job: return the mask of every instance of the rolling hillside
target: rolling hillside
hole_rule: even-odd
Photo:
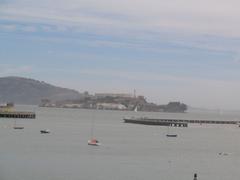
[[[16,104],[31,104],[33,105],[41,103],[41,99],[46,99],[44,98],[50,99],[55,101],[57,100],[72,99],[76,99],[81,97],[80,93],[74,90],[59,87],[48,84],[42,81],[31,79],[19,77],[1,77],[0,80],[0,103],[13,102]]]

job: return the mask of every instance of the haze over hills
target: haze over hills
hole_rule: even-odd
[[[42,81],[31,79],[19,77],[1,77],[0,80],[0,103],[13,102],[17,104],[29,104],[36,105],[40,103],[41,99],[45,99],[45,98],[57,101],[57,100],[74,99],[80,98],[82,94],[81,94],[77,91],[71,89],[63,88],[51,85]]]
[[[10,76],[12,77],[0,77],[0,103],[14,102],[14,104],[39,105],[43,107],[65,107],[95,109],[129,110],[133,110],[137,107],[138,111],[150,111],[173,112],[185,112],[187,109],[187,105],[179,102],[170,102],[166,105],[159,105],[149,102],[147,102],[144,96],[133,96],[129,94],[114,94],[108,93],[104,94],[91,95],[86,92],[82,93],[82,94],[75,90],[54,86],[44,82],[32,79],[20,77]]]

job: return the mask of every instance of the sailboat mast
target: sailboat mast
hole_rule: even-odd
[[[93,137],[93,132],[94,126],[93,128],[94,124],[93,126],[93,121],[92,119],[91,128],[91,140]]]
[[[95,110],[94,108],[93,111],[91,123],[91,139],[94,138],[94,130],[95,118],[95,114],[98,109],[98,105]]]

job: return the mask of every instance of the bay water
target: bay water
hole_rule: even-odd
[[[202,111],[204,112],[174,113],[157,113],[118,111],[92,110],[76,109],[45,108],[26,106],[22,106],[18,109],[25,110],[35,110],[37,119],[14,119],[0,118],[0,180],[111,180],[192,180],[194,173],[198,173],[198,180],[240,180],[240,145],[239,141],[240,135],[240,128],[236,125],[190,125],[186,128],[180,127],[171,127],[170,131],[179,136],[176,138],[166,138],[167,128],[159,126],[150,126],[124,123],[123,118],[125,116],[165,118],[232,120],[240,120],[240,112],[223,113]],[[87,145],[87,141],[91,138],[91,131],[93,128],[93,135],[100,141],[101,146],[91,146]],[[12,127],[16,120],[18,125],[24,126],[24,130],[14,130]],[[40,134],[41,129],[50,129],[50,134]]]

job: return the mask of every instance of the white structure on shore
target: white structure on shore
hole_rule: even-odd
[[[107,109],[118,110],[126,110],[127,108],[125,105],[117,103],[97,103],[97,109],[104,109],[109,110]]]
[[[132,98],[135,97],[131,94],[123,93],[95,93],[95,95],[97,98],[112,97],[121,97],[128,98]]]

